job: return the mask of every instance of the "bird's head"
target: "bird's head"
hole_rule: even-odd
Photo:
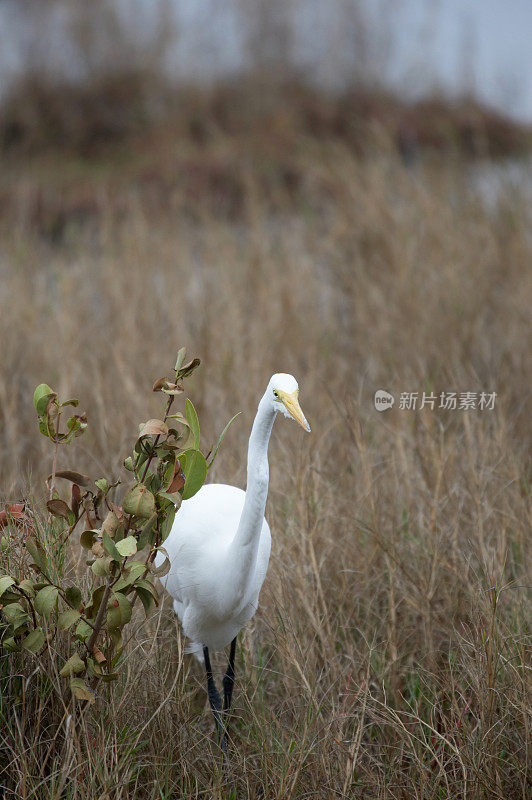
[[[275,411],[295,420],[309,433],[311,429],[300,407],[298,398],[299,392],[298,384],[296,380],[292,375],[284,373],[277,373],[272,376],[268,385],[266,396],[272,404]]]

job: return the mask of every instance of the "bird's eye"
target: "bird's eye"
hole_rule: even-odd
[[[277,391],[278,390],[273,390],[274,397],[277,399],[278,399],[279,395]]]

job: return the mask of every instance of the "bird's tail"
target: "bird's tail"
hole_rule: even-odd
[[[190,641],[189,645],[185,649],[185,653],[192,653],[199,663],[204,664],[203,647],[201,643]],[[185,607],[180,600],[174,599],[173,605],[174,611],[182,623],[185,610]]]
[[[189,653],[193,654],[200,664],[204,664],[203,646],[199,643],[195,642],[191,642],[185,649],[185,653]]]

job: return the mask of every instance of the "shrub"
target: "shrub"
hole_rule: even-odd
[[[185,348],[180,349],[171,381],[164,377],[156,381],[152,389],[167,396],[163,419],[151,419],[141,424],[132,453],[123,463],[133,478],[120,506],[111,499],[119,482],[111,483],[105,478],[92,479],[78,471],[56,469],[58,449],[84,433],[87,427],[87,414],[73,414],[63,423],[69,407],[78,407],[78,399],[63,400],[46,384],[39,384],[33,397],[40,432],[53,443],[52,471],[48,478],[49,498],[46,503],[47,523],[41,513],[19,504],[6,506],[0,517],[3,529],[0,587],[1,609],[1,646],[4,651],[45,655],[52,646],[65,654],[59,674],[77,700],[93,704],[99,683],[115,681],[123,661],[123,631],[130,621],[136,601],[140,600],[147,617],[159,602],[154,578],[166,574],[171,566],[163,545],[182,499],[190,498],[201,488],[221,442],[223,432],[209,464],[200,449],[200,427],[195,409],[188,397],[185,402],[186,414],[171,412],[175,396],[184,392],[183,382],[201,363],[197,358],[185,364]],[[75,576],[64,574],[65,555],[76,529],[83,528],[79,540],[88,557]],[[69,503],[61,498],[55,486],[59,478],[72,484]],[[157,569],[153,562],[158,551],[167,556]]]

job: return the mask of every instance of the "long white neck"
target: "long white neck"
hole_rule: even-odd
[[[232,595],[244,597],[249,581],[253,575],[263,522],[269,482],[268,445],[276,413],[265,396],[260,401],[249,440],[247,470],[247,484],[244,504],[237,530],[229,549],[227,567],[229,574],[225,576],[224,584],[232,586]]]

